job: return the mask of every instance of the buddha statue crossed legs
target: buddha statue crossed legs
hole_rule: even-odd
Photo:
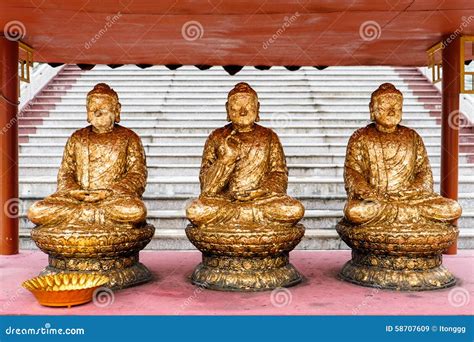
[[[434,193],[433,186],[433,178],[426,150],[421,137],[412,129],[399,125],[402,113],[402,94],[392,86],[384,84],[374,94],[370,105],[374,123],[355,132],[348,143],[344,172],[345,184],[348,196],[348,201],[343,212],[347,220],[356,224],[362,224],[382,222],[386,224],[394,223],[407,224],[416,222],[443,221],[452,221],[460,216],[461,210],[457,202]]]
[[[91,125],[76,131],[67,141],[58,175],[58,185],[55,193],[32,205],[28,212],[28,218],[38,226],[32,230],[32,238],[42,250],[50,255],[50,265],[45,272],[76,271],[92,271],[107,270],[106,274],[111,278],[110,287],[124,287],[148,280],[151,276],[148,270],[138,262],[138,252],[152,239],[154,227],[145,223],[146,209],[141,197],[145,189],[147,174],[145,154],[140,138],[131,130],[119,125],[120,117],[120,104],[116,92],[107,85],[100,82],[87,94],[87,120]]]
[[[300,202],[286,195],[288,180],[288,172],[282,147],[277,135],[271,130],[255,123],[259,120],[259,104],[256,92],[247,83],[239,83],[229,92],[226,106],[229,124],[212,132],[208,138],[204,148],[200,174],[201,195],[187,207],[186,216],[193,223],[187,227],[187,234],[192,243],[203,252],[203,263],[194,271],[193,282],[215,289],[251,291],[268,289],[292,284],[300,281],[301,277],[288,261],[288,252],[295,247],[303,235],[305,229],[296,223],[304,216],[304,208]]]
[[[87,105],[88,121],[91,125],[75,132],[69,139],[66,145],[58,176],[58,183],[57,192],[43,200],[37,202],[29,209],[28,218],[37,225],[79,224],[127,224],[134,225],[142,223],[146,216],[146,209],[141,197],[145,189],[147,173],[144,151],[139,137],[132,131],[117,124],[120,120],[120,105],[117,94],[105,84],[99,84],[88,93]]]
[[[413,130],[401,125],[403,96],[392,84],[384,83],[372,95],[370,106],[372,124],[358,130],[351,136],[347,149],[344,170],[344,180],[348,198],[344,210],[344,220],[339,223],[337,229],[342,238],[353,250],[353,260],[346,264],[341,275],[347,280],[366,285],[398,289],[421,290],[453,285],[454,279],[441,264],[441,252],[455,241],[457,229],[449,223],[461,216],[461,208],[457,202],[436,194],[433,189],[433,178],[426,149],[420,136]]]
[[[253,89],[242,83],[236,86],[229,94],[229,101],[227,105],[228,116],[232,123],[211,133],[205,144],[200,172],[201,196],[187,208],[187,218],[196,225],[236,223],[243,224],[286,224],[293,225],[301,219],[304,213],[304,207],[296,200],[286,195],[288,179],[288,172],[282,147],[277,135],[271,130],[254,123],[258,120],[258,98]]]

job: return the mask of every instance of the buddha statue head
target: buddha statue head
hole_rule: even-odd
[[[370,119],[375,122],[378,130],[386,132],[394,131],[397,126],[401,121],[402,117],[403,95],[392,83],[382,83],[377,90],[372,93],[369,108],[370,106]]]
[[[252,127],[254,123],[259,121],[259,103],[257,93],[246,83],[240,81],[228,94],[228,99],[226,104],[227,116],[227,120],[232,122],[233,125],[238,129],[247,129]]]
[[[120,117],[121,105],[119,101],[117,93],[108,85],[104,83],[97,83],[94,87],[87,95],[87,121],[93,126],[93,130],[98,133],[103,133],[110,132],[113,128],[114,124],[120,122]]]

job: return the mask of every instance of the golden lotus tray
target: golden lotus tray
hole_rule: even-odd
[[[109,278],[103,275],[98,274],[70,273],[52,274],[52,275],[39,276],[23,282],[22,286],[32,292],[40,304],[44,306],[61,307],[69,307],[86,303],[91,301],[95,290],[109,282]]]

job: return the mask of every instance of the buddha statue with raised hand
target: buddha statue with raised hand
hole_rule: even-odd
[[[230,223],[268,225],[274,224],[292,225],[299,221],[304,215],[304,208],[300,202],[286,195],[288,180],[288,173],[285,157],[282,146],[276,133],[255,123],[259,121],[259,104],[256,92],[247,83],[238,83],[228,96],[227,109],[229,124],[212,132],[205,145],[202,159],[200,175],[201,191],[200,198],[193,202],[187,209],[187,217],[194,225],[221,224]]]
[[[50,255],[50,265],[46,268],[45,273],[68,271],[103,271],[110,279],[109,285],[113,287],[126,287],[151,279],[151,274],[142,264],[138,263],[138,253],[153,237],[154,227],[145,223],[146,208],[141,198],[146,186],[147,173],[145,153],[140,138],[131,130],[119,125],[121,107],[117,93],[106,84],[100,82],[87,95],[87,120],[91,125],[75,131],[67,141],[57,179],[58,185],[55,193],[32,205],[28,212],[28,218],[38,226],[32,230],[32,237],[38,247]]]
[[[354,132],[348,144],[344,169],[344,180],[348,198],[344,210],[344,218],[338,225],[337,229],[342,238],[353,250],[353,258],[343,269],[341,275],[345,280],[364,285],[405,290],[422,290],[450,286],[454,284],[454,277],[441,265],[441,252],[454,242],[457,235],[457,228],[449,223],[461,216],[461,208],[457,202],[436,194],[433,189],[433,178],[426,150],[421,137],[413,130],[401,125],[403,98],[402,93],[391,84],[385,83],[373,92],[370,104],[371,124]]]
[[[282,146],[275,132],[256,123],[259,119],[259,103],[257,94],[247,83],[239,83],[229,92],[226,106],[228,119],[231,123],[212,132],[205,143],[200,173],[201,195],[188,206],[186,214],[191,223],[187,229],[187,236],[195,246],[203,252],[203,263],[198,266],[193,275],[193,282],[213,289],[251,291],[262,290],[291,285],[300,281],[301,277],[288,260],[288,252],[295,247],[304,234],[304,226],[296,224],[304,216],[304,208],[301,203],[287,195],[288,173],[285,157]]]

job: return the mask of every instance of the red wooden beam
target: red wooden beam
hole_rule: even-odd
[[[0,254],[4,255],[17,254],[19,249],[19,230],[18,213],[19,209],[18,194],[18,122],[17,118],[18,106],[18,57],[19,51],[18,42],[9,40],[0,35]]]
[[[460,36],[445,45],[442,55],[442,112],[441,127],[442,131],[441,140],[441,170],[440,191],[442,196],[456,200],[458,199],[458,176],[459,134],[459,114],[460,78]],[[457,241],[447,250],[446,254],[457,254]]]

